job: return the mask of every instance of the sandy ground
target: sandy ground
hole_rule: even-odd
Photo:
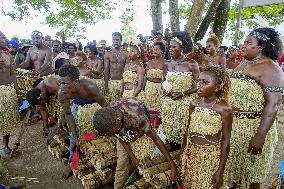
[[[11,185],[21,185],[28,189],[84,189],[79,179],[72,177],[67,180],[62,179],[62,174],[65,168],[66,168],[61,160],[53,158],[47,148],[46,143],[42,136],[42,129],[40,123],[33,126],[26,128],[22,142],[19,148],[22,154],[14,158],[7,160],[8,167],[12,176],[6,182]],[[279,139],[277,147],[275,151],[272,172],[262,184],[262,189],[268,189],[272,180],[277,173],[279,173],[278,167],[280,159],[284,159],[284,151],[283,147],[284,137],[284,105],[278,115],[278,123]],[[23,180],[12,180],[13,177],[24,177]],[[27,178],[38,178],[34,180],[39,182],[35,182],[31,181]],[[14,139],[12,136],[12,144]],[[0,139],[1,144],[3,139]]]

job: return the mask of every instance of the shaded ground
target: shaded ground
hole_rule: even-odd
[[[62,173],[65,168],[63,162],[57,159],[53,158],[47,148],[45,141],[42,136],[42,129],[39,123],[35,125],[27,128],[26,129],[23,140],[19,149],[23,153],[17,157],[7,160],[8,166],[12,177],[7,180],[7,183],[14,186],[18,184],[26,187],[23,188],[30,189],[82,189],[84,188],[81,183],[80,180],[73,177],[67,180],[62,179]],[[283,146],[284,140],[284,107],[282,104],[282,109],[278,116],[279,121],[278,127],[279,135],[279,139],[276,150],[275,149],[273,168],[272,172],[262,185],[262,189],[266,189],[270,186],[271,182],[276,174],[279,173],[278,166],[280,160],[284,159],[284,150]],[[12,180],[13,177],[24,177],[23,181],[17,180]],[[34,183],[33,180],[29,181],[28,178],[37,178],[38,182]],[[0,143],[2,144],[2,139],[0,139]],[[12,144],[14,139],[12,136]]]

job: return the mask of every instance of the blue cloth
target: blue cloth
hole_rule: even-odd
[[[0,189],[22,189],[22,187],[18,186],[17,187],[13,187],[3,184],[0,183]]]
[[[63,60],[65,59],[57,59],[55,62],[55,69],[59,69],[63,64]]]
[[[78,105],[74,103],[73,102],[72,110],[71,108],[72,116],[74,117],[76,128],[76,132],[79,133],[78,118],[78,106],[80,105]],[[73,135],[69,127],[70,133],[69,132],[70,137],[69,156],[69,161],[72,161],[73,156],[73,152],[72,148],[75,142],[74,139]]]
[[[280,168],[279,166],[280,171],[280,175],[282,180],[284,180],[284,160],[282,160],[281,162],[280,160],[280,166],[279,164]]]
[[[73,102],[74,104],[79,105],[93,104],[97,102],[94,100],[88,100],[74,99]]]
[[[10,40],[8,43],[8,46],[12,46],[12,47],[16,48],[17,51],[19,51],[20,46],[18,41],[14,40]]]
[[[24,118],[26,114],[28,109],[32,107],[31,106],[27,100],[24,100],[19,108],[19,113],[21,118]],[[35,111],[32,109],[30,116],[31,118],[34,114],[35,116]]]

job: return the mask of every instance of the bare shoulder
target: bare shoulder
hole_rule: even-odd
[[[190,101],[190,106],[195,107],[198,105],[199,98],[198,100],[197,98]]]
[[[214,110],[222,115],[227,115],[232,114],[232,108],[229,104],[229,103],[224,100],[220,100],[214,107]]]

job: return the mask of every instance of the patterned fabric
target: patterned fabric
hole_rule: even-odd
[[[143,134],[148,132],[151,128],[151,124],[149,120],[149,115],[148,111],[142,102],[141,102],[134,97],[130,97],[130,98],[121,99],[121,100],[114,102],[110,105],[112,108],[120,110],[123,113],[124,117],[124,123],[123,121],[122,129],[117,136],[123,140],[125,139],[128,142],[135,140],[135,136]],[[132,136],[127,136],[130,135]]]

